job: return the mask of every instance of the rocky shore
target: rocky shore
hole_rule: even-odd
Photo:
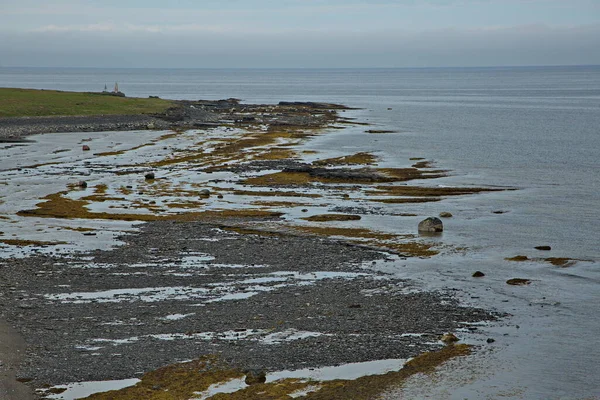
[[[116,140],[94,141],[86,136],[77,137],[75,146],[46,151],[47,158],[22,168],[14,165],[4,171],[8,180],[21,175],[34,185],[48,184],[45,197],[34,199],[35,208],[20,209],[22,199],[14,198],[14,213],[1,218],[19,224],[31,217],[37,221],[35,235],[51,235],[52,242],[0,236],[2,245],[29,251],[25,257],[0,257],[0,317],[15,329],[4,336],[27,343],[25,355],[16,354],[17,347],[0,349],[6,362],[0,385],[8,399],[33,398],[16,386],[15,379],[36,391],[35,397],[58,396],[68,383],[140,378],[158,368],[213,357],[231,369],[225,375],[237,377],[244,371],[258,371],[259,377],[283,371],[311,370],[356,363],[402,360],[432,354],[425,370],[446,360],[438,354],[467,354],[468,346],[448,350],[448,333],[464,331],[478,334],[477,324],[499,318],[489,311],[460,305],[449,293],[420,292],[410,281],[397,278],[392,272],[413,257],[429,257],[438,253],[414,234],[379,232],[370,227],[336,225],[336,221],[360,221],[363,216],[405,217],[381,205],[437,201],[443,196],[472,194],[495,189],[405,186],[404,181],[442,177],[446,172],[423,165],[401,168],[376,168],[377,158],[367,153],[309,160],[317,151],[300,150],[301,145],[327,128],[337,130],[355,122],[341,116],[344,106],[316,103],[281,103],[277,105],[246,105],[230,99],[218,101],[182,101],[162,115],[12,118],[0,119],[0,141],[26,141],[28,135],[43,133],[157,130],[154,139],[125,147]],[[108,222],[136,224],[137,232],[120,235],[120,245],[107,250],[62,252],[60,246],[100,237],[112,229]],[[157,393],[176,390],[178,374],[157,381],[150,375],[142,386]],[[326,388],[342,398],[372,398],[339,392],[344,385]],[[79,234],[75,242],[63,242],[58,231]],[[81,150],[82,139],[94,149],[95,153]],[[83,176],[87,182],[73,186],[70,182]],[[372,390],[390,383],[369,383]],[[110,399],[141,398],[125,394]],[[323,209],[340,214],[318,214]],[[64,176],[68,185],[55,181]],[[264,391],[274,390],[267,381]]]
[[[155,222],[145,224],[139,234],[125,237],[126,244],[111,251],[82,254],[71,257],[34,257],[2,263],[3,314],[27,338],[28,352],[18,377],[37,388],[60,383],[139,377],[140,372],[208,354],[217,354],[224,360],[240,368],[273,371],[377,360],[406,358],[441,348],[436,343],[444,333],[468,327],[471,322],[494,319],[493,315],[482,310],[462,307],[446,295],[431,293],[411,293],[410,283],[379,272],[371,266],[386,262],[388,255],[341,242],[301,236],[238,234],[220,224]],[[191,257],[208,260],[191,265],[185,260]],[[211,288],[208,293],[192,293],[192,288]],[[182,288],[175,292],[164,293],[164,287]]]
[[[274,114],[264,114],[269,110],[273,111],[278,106],[263,105],[251,105],[241,104],[236,98],[216,101],[175,101],[176,105],[163,113],[148,115],[108,115],[86,116],[56,116],[0,118],[0,143],[4,141],[18,141],[29,135],[64,132],[91,132],[143,130],[147,129],[164,130],[174,129],[179,130],[219,126],[225,124],[245,125],[262,123],[269,124],[308,126],[321,124],[323,121],[308,113],[309,110],[319,110],[327,112],[332,110],[347,109],[344,106],[320,103],[282,102],[279,106],[280,111]]]

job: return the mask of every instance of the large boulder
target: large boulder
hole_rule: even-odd
[[[441,220],[439,218],[435,217],[429,217],[419,223],[418,227],[418,231],[421,232],[431,233],[438,232],[442,232],[443,230],[443,224]]]

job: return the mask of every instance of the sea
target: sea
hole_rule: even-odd
[[[212,99],[237,98],[248,103],[277,103],[281,101],[306,101],[340,103],[356,109],[351,116],[373,125],[371,129],[396,131],[392,134],[368,135],[358,130],[317,137],[313,145],[325,150],[370,151],[397,165],[410,164],[409,158],[421,157],[434,162],[436,168],[450,170],[450,176],[435,181],[439,185],[491,186],[515,190],[443,200],[442,207],[454,215],[448,222],[440,243],[466,249],[458,254],[406,262],[403,268],[388,272],[414,280],[427,290],[455,290],[463,302],[509,314],[506,324],[487,327],[487,334],[496,340],[484,354],[471,359],[472,378],[462,380],[452,370],[440,371],[436,386],[415,381],[389,398],[600,399],[600,169],[600,66],[517,67],[385,69],[104,69],[82,68],[0,68],[0,86],[71,91],[99,91],[117,85],[129,97],[157,96],[169,99]],[[529,258],[562,257],[578,260],[566,269],[542,262],[508,262],[505,258],[526,254]],[[525,287],[514,287],[503,284],[509,278],[531,278],[532,284]],[[430,203],[418,205],[420,213],[439,212],[440,204]],[[485,271],[484,284],[469,277],[474,270]],[[542,254],[534,246],[551,245],[552,251]]]

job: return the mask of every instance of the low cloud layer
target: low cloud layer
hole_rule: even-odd
[[[387,0],[281,0],[277,2],[266,0],[207,0],[203,1],[183,0],[169,4],[156,0],[89,0],[85,1],[57,0],[50,3],[39,0],[6,0],[0,6],[0,66],[177,67],[409,67],[600,64],[600,3],[596,0]]]
[[[244,34],[208,26],[181,26],[170,29],[153,29],[148,27],[100,25],[49,28],[42,31],[6,34],[0,44],[1,66],[173,67],[209,68],[210,67],[408,67],[530,65],[600,64],[600,25],[568,27],[525,26],[478,29],[446,29],[415,32],[401,30],[380,32],[332,32],[318,30],[281,32],[274,34],[257,31]]]

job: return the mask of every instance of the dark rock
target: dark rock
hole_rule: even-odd
[[[83,151],[90,151],[90,147],[87,145],[83,145],[82,148]]]
[[[473,277],[484,277],[485,275],[484,273],[480,271],[477,271],[472,274]]]
[[[146,180],[151,180],[155,179],[155,174],[153,172],[149,172],[144,175]]]
[[[206,189],[203,189],[199,191],[200,198],[201,197],[206,198],[210,197],[210,190]]]
[[[551,246],[535,246],[537,247],[533,247],[536,249],[542,251],[549,251],[551,250]]]
[[[529,279],[515,278],[511,279],[508,279],[506,283],[510,285],[528,285],[532,282]]]
[[[445,343],[448,344],[454,343],[459,341],[460,339],[453,334],[451,333],[447,333],[442,336],[440,340]]]
[[[442,221],[438,218],[434,217],[430,217],[420,222],[418,226],[418,231],[421,232],[442,232],[443,230],[443,225]]]
[[[496,340],[492,338],[488,338],[486,341],[489,345],[489,343],[494,343],[495,341]]]
[[[449,212],[441,212],[439,215],[439,217],[444,218],[451,218],[453,215]]]
[[[361,308],[361,305],[359,304],[352,304],[347,307],[351,308]]]
[[[264,371],[260,370],[247,370],[246,373],[245,383],[248,385],[252,385],[264,383],[266,382],[266,374]]]
[[[79,181],[77,184],[78,187],[83,188],[87,188],[87,186],[88,186],[86,181]]]

